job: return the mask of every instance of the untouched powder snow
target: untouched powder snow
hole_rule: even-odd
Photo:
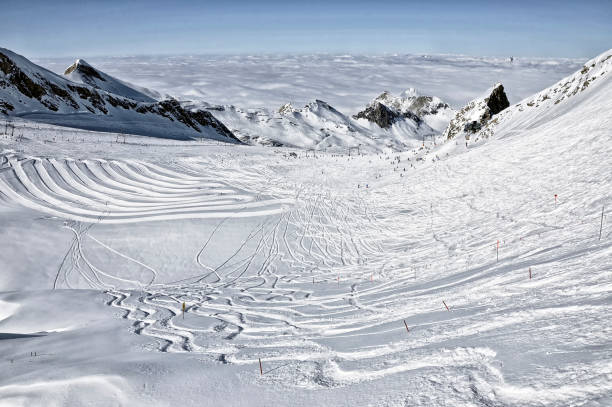
[[[79,131],[14,119],[15,131],[0,138],[0,406],[58,405],[267,406],[271,405],[432,406],[606,406],[612,404],[612,281],[610,276],[612,255],[612,108],[611,49],[559,83],[495,115],[466,145],[464,139],[422,145],[402,152],[381,149],[377,154],[350,155],[279,148],[156,139]],[[283,114],[294,115],[298,109],[287,108]]]

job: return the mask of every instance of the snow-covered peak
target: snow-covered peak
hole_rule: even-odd
[[[453,109],[439,98],[434,96],[426,96],[422,95],[414,88],[409,88],[396,97],[387,90],[373,100],[364,111],[356,115],[366,117],[365,111],[383,113],[384,116],[390,116],[403,117],[412,119],[416,116],[436,131],[440,133],[445,129],[455,113]],[[382,104],[392,112],[390,113],[384,112],[377,104]]]
[[[412,98],[416,98],[421,95],[420,94],[415,88],[408,88],[407,90],[403,91],[400,95],[400,97],[405,99]]]
[[[95,69],[82,60],[78,60],[68,69],[68,73],[63,77],[51,72],[8,50],[0,49],[0,113],[71,127],[173,138],[211,138],[233,142],[237,141],[233,134],[208,111],[193,111],[184,109],[176,100],[156,101],[131,88],[124,83]]]
[[[316,101],[311,102],[304,106],[304,108],[300,110],[303,111],[309,111],[316,112],[322,110],[335,112],[339,112],[338,111],[326,102],[318,99],[314,100]]]
[[[140,88],[115,78],[103,72],[96,69],[92,66],[82,59],[78,59],[72,65],[65,70],[64,75],[72,81],[79,83],[86,84],[95,88],[99,89],[138,101],[143,102],[155,102],[159,95],[146,89]]]
[[[281,115],[293,113],[295,110],[291,103],[287,103],[280,107],[278,111]]]
[[[83,59],[77,59],[74,64],[73,66],[88,67],[92,68],[93,67],[89,64]]]

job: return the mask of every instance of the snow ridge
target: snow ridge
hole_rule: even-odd
[[[80,59],[67,70],[69,76],[77,81],[68,80],[32,63],[23,57],[0,47],[0,113],[6,115],[17,115],[31,120],[91,130],[117,132],[178,139],[209,138],[231,142],[238,141],[229,130],[208,111],[186,110],[176,100],[170,99],[158,102],[95,69]],[[110,91],[120,91],[119,95]]]

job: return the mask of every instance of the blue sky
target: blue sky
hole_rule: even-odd
[[[612,47],[612,0],[554,1],[425,1],[290,1],[156,1],[32,1],[0,0],[2,14],[0,28],[0,45],[30,57],[165,54],[284,53],[444,53],[499,56],[591,57]]]

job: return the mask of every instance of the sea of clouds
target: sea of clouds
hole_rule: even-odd
[[[509,58],[495,58],[443,55],[389,55],[371,56],[316,54],[312,55],[232,55],[105,57],[87,58],[88,63],[112,76],[184,100],[197,100],[217,104],[232,104],[246,108],[276,108],[287,102],[300,106],[316,99],[322,99],[346,114],[353,114],[360,110],[372,99],[386,90],[398,94],[411,86],[423,94],[438,96],[457,109],[484,92],[496,82],[503,82],[511,104],[547,87],[580,68],[585,61],[574,59],[515,58],[512,63]],[[34,59],[36,63],[60,74],[75,60],[62,59]]]

